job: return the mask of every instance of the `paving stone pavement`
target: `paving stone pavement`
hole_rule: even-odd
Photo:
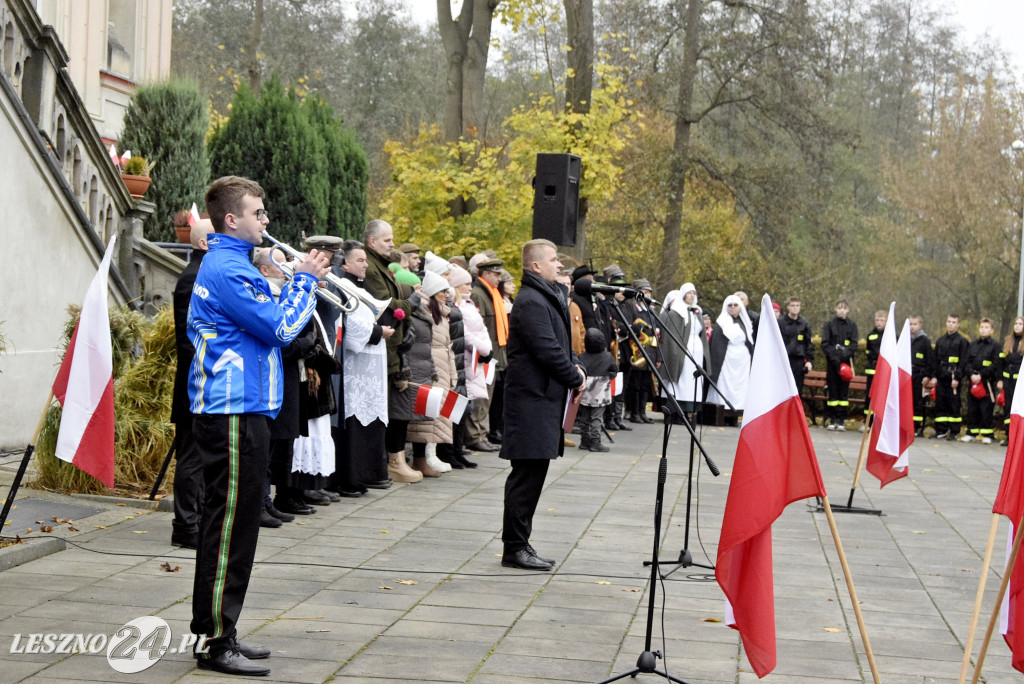
[[[662,430],[660,423],[617,433],[610,454],[572,450],[553,464],[535,521],[534,547],[558,561],[551,574],[501,568],[501,505],[507,464],[492,454],[476,454],[480,467],[335,503],[298,522],[261,532],[257,561],[239,627],[248,642],[272,648],[270,682],[469,682],[491,684],[538,681],[594,682],[630,669],[646,646],[650,559]],[[882,682],[954,684],[958,678],[1005,448],[919,439],[911,449],[911,476],[880,490],[874,477],[862,474],[853,505],[882,509],[882,516],[835,513]],[[168,621],[175,644],[188,630],[194,553],[169,546],[171,514],[105,505],[106,513],[80,522],[67,550],[0,572],[0,682],[199,682],[238,681],[195,669],[189,653],[171,653],[136,675],[115,673],[103,654],[12,653],[15,634],[50,633],[110,634],[139,616],[156,615]],[[808,502],[793,503],[773,526],[778,664],[764,682],[871,682],[872,678],[826,518]],[[724,600],[710,570],[694,566],[678,570],[657,585],[651,647],[666,656],[658,665],[688,682],[756,682],[735,632],[722,624]],[[714,479],[702,462],[695,464],[689,545],[696,563],[713,563],[739,429],[706,427],[700,436],[723,475]],[[680,425],[671,434],[663,511],[662,560],[676,560],[685,545],[689,437]],[[847,502],[861,434],[810,430],[833,506]],[[1008,524],[1002,520],[973,652],[977,652],[999,583]],[[1020,682],[999,635],[991,644],[982,675],[985,682]],[[666,681],[653,674],[640,674],[637,680]]]

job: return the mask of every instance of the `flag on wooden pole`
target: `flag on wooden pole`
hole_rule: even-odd
[[[1000,483],[993,507],[993,513],[1007,516],[1011,522],[1007,555],[1018,524],[1024,515],[1024,429],[1024,391],[1014,393],[1010,414],[1009,441]],[[1017,561],[1011,573],[1009,589],[1004,597],[1000,618],[1000,630],[1012,653],[1012,667],[1024,673],[1024,613],[1021,593],[1024,589],[1024,564]]]
[[[868,449],[866,469],[879,479],[882,487],[907,475],[909,471],[908,448],[914,440],[913,404],[911,374],[911,343],[909,329],[909,321],[905,321],[903,329],[897,342],[894,326],[895,306],[894,301],[890,306],[888,323],[883,333],[871,395],[871,407],[875,414]]]
[[[114,417],[112,363],[112,349],[107,306],[108,276],[115,240],[112,236],[96,275],[89,287],[82,305],[81,314],[54,383],[53,392],[63,408],[55,452],[58,458],[74,465],[110,487],[114,487]]]
[[[802,406],[776,319],[772,316],[763,317],[754,352],[744,414],[723,521],[716,562],[716,578],[727,598],[726,622],[739,631],[749,661],[759,678],[775,669],[776,657],[771,526],[789,503],[813,496],[825,497],[825,492]],[[761,311],[771,311],[771,301],[767,294],[762,298]]]

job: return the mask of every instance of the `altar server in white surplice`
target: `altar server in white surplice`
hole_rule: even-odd
[[[388,417],[387,354],[385,340],[393,334],[393,328],[379,325],[372,309],[363,302],[355,310],[340,319],[338,349],[343,356],[342,416],[337,433],[340,440],[337,489],[351,493],[365,492],[367,488],[387,488],[390,484],[384,438]],[[349,239],[341,250],[343,276],[361,288],[367,265],[366,253],[361,243]]]

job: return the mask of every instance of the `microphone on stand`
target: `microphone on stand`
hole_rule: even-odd
[[[609,295],[621,294],[627,298],[635,298],[642,293],[635,288],[624,286],[615,286],[600,284],[585,278],[575,281],[573,286],[574,292],[579,295],[586,297],[594,293],[599,293]]]

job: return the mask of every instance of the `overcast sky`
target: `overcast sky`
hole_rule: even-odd
[[[1024,0],[950,0],[958,14],[959,22],[966,30],[966,38],[970,42],[987,31],[1000,42],[1013,58],[1018,76],[1022,73],[1024,52],[1021,48],[1021,43],[1024,38]]]
[[[1024,0],[932,0],[939,6],[946,4],[956,14],[956,18],[965,30],[965,38],[970,44],[987,31],[1000,42],[1013,58],[1017,68],[1018,75],[1024,74],[1024,49],[1021,44],[1024,39]],[[406,0],[406,5],[413,16],[428,25],[436,25],[436,3],[430,0]]]

